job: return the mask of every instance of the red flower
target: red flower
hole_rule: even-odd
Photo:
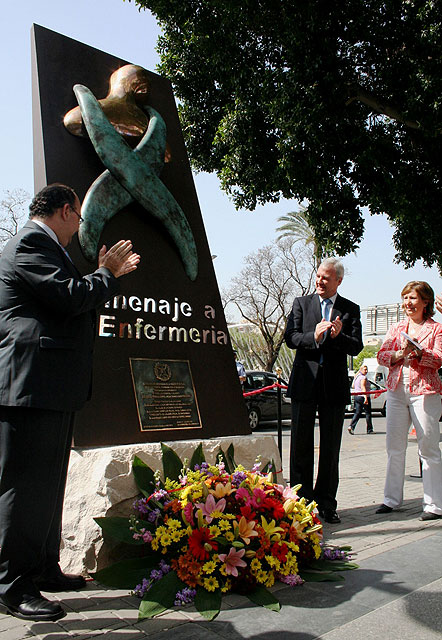
[[[194,530],[188,539],[189,549],[195,557],[201,560],[205,560],[209,558],[209,552],[208,547],[215,551],[218,551],[218,543],[214,540],[210,532],[207,528],[203,527],[203,528]]]
[[[284,518],[285,512],[281,502],[276,499],[271,497],[267,497],[265,501],[264,505],[267,510],[272,511],[272,515],[275,520],[280,520]]]
[[[276,542],[272,545],[271,550],[271,552],[273,556],[277,558],[280,562],[285,562],[288,551],[288,546],[284,543],[281,544],[277,542]]]
[[[241,507],[240,510],[241,515],[245,517],[248,521],[256,519],[256,514],[251,508],[249,505],[248,505]]]

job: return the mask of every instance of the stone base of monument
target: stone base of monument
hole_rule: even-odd
[[[153,469],[162,469],[161,448],[160,443],[142,443],[129,445],[79,449],[72,450],[70,462],[63,517],[63,527],[60,564],[65,572],[86,574],[102,568],[121,558],[127,551],[127,544],[124,548],[109,539],[103,540],[101,530],[95,522],[93,517],[116,516],[129,516],[132,512],[132,504],[138,493],[131,469],[134,456],[138,456]],[[202,441],[205,457],[208,463],[217,463],[216,457],[220,447],[225,451],[233,443],[236,463],[241,464],[247,469],[252,469],[258,455],[260,455],[263,466],[269,461],[275,460],[278,481],[283,484],[280,455],[273,436],[252,434],[248,436],[238,436],[224,437]],[[165,442],[177,453],[181,460],[190,459],[195,448],[200,444],[201,440],[189,440],[185,441]]]

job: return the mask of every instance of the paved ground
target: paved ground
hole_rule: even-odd
[[[386,461],[385,451],[385,419],[374,418],[375,435],[366,435],[363,420],[359,422],[355,437],[347,433],[348,419],[344,427],[341,461],[341,480],[338,497],[341,525],[325,525],[325,539],[334,544],[349,543],[354,549],[360,569],[346,573],[343,583],[308,583],[294,589],[280,585],[278,596],[283,606],[279,614],[252,605],[243,597],[232,595],[223,600],[223,609],[217,619],[210,623],[203,620],[193,608],[168,612],[153,620],[137,622],[137,599],[120,590],[104,590],[91,580],[85,591],[63,594],[62,601],[69,614],[57,623],[25,623],[0,613],[0,640],[20,640],[27,637],[53,640],[97,638],[126,639],[150,638],[154,640],[199,640],[236,640],[252,638],[258,640],[348,640],[371,639],[429,640],[442,638],[442,521],[420,523],[422,486],[421,479],[409,477],[419,472],[415,440],[410,440],[408,448],[404,506],[400,511],[386,516],[374,514],[376,507],[381,503]],[[289,432],[286,426],[283,433],[283,469],[287,471]]]

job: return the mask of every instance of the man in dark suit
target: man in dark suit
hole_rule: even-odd
[[[336,511],[336,495],[339,479],[339,455],[346,404],[350,403],[350,389],[347,365],[347,355],[357,355],[363,348],[359,306],[337,294],[337,290],[342,281],[344,273],[343,264],[334,258],[328,258],[319,266],[316,276],[316,294],[295,298],[287,324],[285,340],[290,348],[296,349],[296,355],[289,383],[288,394],[292,401],[292,423],[290,469],[290,485],[302,484],[299,494],[317,502],[320,515],[326,522],[337,523],[341,521]],[[314,452],[314,431],[316,411],[319,415],[320,441],[320,451],[317,478],[313,486]]]
[[[71,188],[59,184],[46,187],[34,197],[30,207],[30,219],[20,231],[5,247],[0,262],[0,604],[8,613],[26,620],[56,620],[66,614],[61,606],[43,597],[39,591],[64,591],[84,587],[84,577],[64,575],[59,567],[59,553],[62,508],[72,434],[73,412],[81,408],[90,395],[95,317],[95,309],[119,292],[118,278],[134,270],[140,257],[133,253],[130,241],[120,241],[107,252],[104,246],[99,254],[97,271],[82,277],[73,264],[65,248],[78,230],[81,220],[79,199]]]

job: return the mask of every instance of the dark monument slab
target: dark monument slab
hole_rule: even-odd
[[[122,176],[117,180],[107,174],[98,154],[96,140],[70,134],[63,122],[65,115],[79,105],[73,91],[74,84],[90,89],[76,94],[94,102],[107,96],[110,76],[129,63],[34,24],[32,33],[33,77],[34,164],[36,191],[53,181],[72,185],[82,200],[97,177],[104,182],[100,187],[107,198],[108,187],[126,204],[99,228],[99,245],[109,246],[121,239],[131,239],[143,259],[138,269],[121,280],[121,294],[98,310],[94,366],[93,396],[87,406],[76,415],[75,446],[111,445],[249,434],[247,415],[239,384],[222,306],[171,86],[167,79],[143,70],[149,80],[147,114],[160,114],[166,125],[169,162],[160,167],[150,151],[142,158],[141,143],[134,149],[124,143],[114,163],[134,160],[134,171],[140,169],[140,159],[150,166],[145,177],[131,181],[124,166],[120,167]],[[68,249],[81,273],[90,273],[96,266],[77,237]],[[151,185],[169,202],[164,210],[150,205]],[[195,240],[194,251],[191,246],[189,236]]]

